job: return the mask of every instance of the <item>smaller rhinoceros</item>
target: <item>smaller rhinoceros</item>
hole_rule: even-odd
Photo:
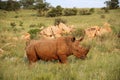
[[[43,60],[47,61],[54,60],[59,60],[60,63],[66,63],[67,61],[67,57],[71,55],[73,55],[77,57],[78,58],[84,59],[89,51],[89,48],[80,47],[79,44],[79,42],[83,40],[83,38],[82,38],[78,40],[74,39],[76,38],[72,36],[68,36],[66,37],[61,37],[54,39],[48,39],[32,40],[30,41],[28,45],[27,43],[26,49],[26,53],[30,64],[39,60]]]

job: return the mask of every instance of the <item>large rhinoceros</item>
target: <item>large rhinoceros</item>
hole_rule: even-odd
[[[61,37],[54,39],[46,39],[36,40],[32,40],[28,43],[30,44],[27,44],[26,49],[26,53],[30,64],[39,60],[43,60],[47,61],[52,60],[59,60],[60,63],[66,63],[67,61],[67,57],[71,55],[73,55],[77,57],[78,58],[84,59],[89,51],[89,48],[80,47],[79,44],[79,42],[83,40],[83,38],[78,39],[80,40],[75,40],[75,37],[71,36],[66,36],[68,37]]]

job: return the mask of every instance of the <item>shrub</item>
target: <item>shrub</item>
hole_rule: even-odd
[[[75,8],[71,9],[65,9],[64,11],[64,15],[67,16],[77,15],[77,9]]]
[[[83,9],[79,11],[79,14],[82,15],[91,15],[91,12],[89,10]]]
[[[62,14],[62,10],[63,10],[61,6],[57,6],[56,8],[52,8],[47,14],[46,16],[49,17],[55,17],[63,15]]]
[[[23,26],[23,22],[21,20],[19,23],[19,26]]]
[[[109,13],[109,9],[105,7],[101,8],[102,11],[103,9],[105,13]]]
[[[17,15],[13,18],[19,18],[19,16]]]
[[[29,28],[36,27],[36,25],[34,24],[32,24],[28,26],[31,27]]]
[[[38,37],[37,35],[39,31],[40,33],[40,29],[31,29],[27,32],[31,35],[30,38],[33,39],[34,39]]]
[[[66,20],[60,18],[56,18],[54,22],[54,25],[59,25],[60,23],[64,23],[65,25],[66,21]]]
[[[0,1],[0,9],[6,10],[9,11],[15,11],[19,9],[20,9],[20,3],[17,1],[10,0],[6,1]]]
[[[84,30],[80,28],[79,28],[74,31],[72,33],[73,36],[80,37],[82,36],[82,38],[85,34]]]
[[[16,23],[15,22],[11,22],[10,24],[12,27],[13,29],[16,25]]]
[[[96,9],[93,8],[89,9],[90,14],[91,13],[94,13],[96,11],[94,10]]]

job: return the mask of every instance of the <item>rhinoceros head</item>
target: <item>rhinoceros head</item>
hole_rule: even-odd
[[[82,36],[79,40],[75,40],[72,46],[72,51],[73,55],[77,57],[77,58],[84,59],[86,58],[88,53],[90,49],[90,47],[88,48],[86,48],[78,44],[83,40],[83,38]]]

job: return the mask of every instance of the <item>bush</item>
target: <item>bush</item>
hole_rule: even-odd
[[[64,23],[65,25],[66,22],[67,21],[60,18],[56,18],[54,22],[54,25],[59,25],[60,23]]]
[[[56,8],[52,8],[47,14],[46,16],[49,17],[55,17],[63,15],[62,14],[62,10],[63,10],[61,6],[57,6]]]
[[[19,18],[19,16],[17,15],[13,18]]]
[[[16,1],[10,0],[6,1],[0,1],[0,9],[6,10],[9,11],[14,11],[20,9],[20,3]]]
[[[36,27],[36,25],[34,24],[32,24],[28,26],[31,27],[29,28]]]
[[[89,9],[90,14],[91,13],[94,13],[96,11],[94,10],[96,9],[93,8]]]
[[[79,28],[74,31],[72,33],[73,36],[80,37],[82,36],[82,38],[85,34],[84,30],[80,28]]]
[[[12,27],[13,29],[16,25],[16,23],[15,22],[11,22],[10,24]]]
[[[71,9],[65,9],[64,11],[64,15],[67,16],[77,15],[77,9],[75,8]]]
[[[83,9],[79,11],[79,14],[82,15],[91,15],[91,12],[89,10]]]
[[[19,23],[19,26],[23,26],[23,22],[21,20]]]
[[[38,37],[37,35],[39,31],[40,33],[40,29],[31,29],[27,32],[31,35],[30,38],[33,39],[34,39]]]
[[[102,11],[103,9],[105,13],[109,13],[109,9],[105,7],[101,8]]]

